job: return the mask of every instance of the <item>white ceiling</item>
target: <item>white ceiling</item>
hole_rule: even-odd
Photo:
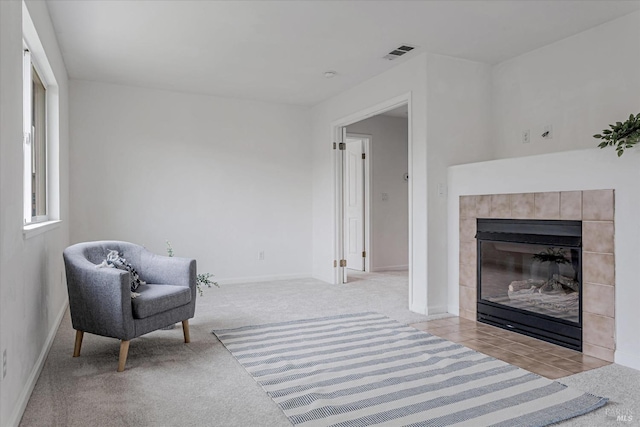
[[[48,0],[48,6],[69,75],[73,78],[301,105],[313,105],[362,82],[424,51],[491,63],[500,62],[640,9],[640,1],[565,1],[561,0],[509,1],[210,1],[195,0],[151,1]],[[385,60],[381,57],[404,42],[420,48],[394,61]],[[322,74],[328,70],[337,70],[337,76],[327,80]]]

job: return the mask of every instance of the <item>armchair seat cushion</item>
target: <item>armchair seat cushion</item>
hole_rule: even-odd
[[[159,284],[147,284],[139,286],[136,290],[140,295],[131,300],[133,317],[137,319],[141,319],[187,304],[191,302],[191,291],[190,287]]]

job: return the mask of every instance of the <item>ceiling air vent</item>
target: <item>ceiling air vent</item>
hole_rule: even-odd
[[[415,49],[415,47],[414,46],[406,45],[406,44],[398,47],[393,50],[384,56],[383,58],[389,60],[394,60],[411,51]]]

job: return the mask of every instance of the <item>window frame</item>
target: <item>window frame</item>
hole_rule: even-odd
[[[24,238],[27,239],[61,226],[60,159],[61,116],[60,89],[53,68],[24,1],[22,1],[22,30],[23,50],[29,50],[29,61],[36,72],[45,90],[44,103],[44,115],[43,120],[46,143],[44,166],[45,171],[46,215],[31,216],[31,155],[27,156],[27,149],[26,138],[23,133],[23,170],[22,174],[23,200],[23,214],[22,225]],[[30,78],[31,70],[24,66],[27,59],[23,59],[23,99],[26,85],[24,83],[32,79],[26,80],[27,70]],[[31,102],[23,106],[23,132],[26,128],[26,113]]]
[[[39,65],[33,58],[26,42],[24,40],[23,61],[23,158],[24,170],[23,183],[24,225],[41,223],[49,220],[49,180],[48,113],[48,84],[42,76]],[[38,83],[44,90],[44,99],[38,102],[34,88]],[[35,187],[38,179],[44,179],[43,186]],[[45,159],[39,158],[40,153]]]

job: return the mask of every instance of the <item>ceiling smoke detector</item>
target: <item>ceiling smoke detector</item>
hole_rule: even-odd
[[[327,71],[323,74],[325,78],[329,79],[335,77],[337,73],[336,71]]]
[[[416,47],[410,45],[404,44],[396,48],[384,56],[382,57],[385,59],[390,60],[394,60],[407,53],[415,49]]]

